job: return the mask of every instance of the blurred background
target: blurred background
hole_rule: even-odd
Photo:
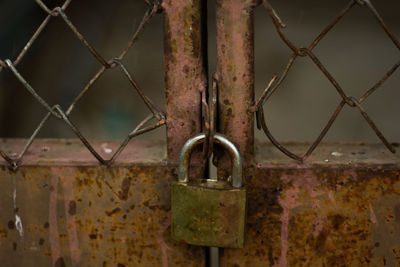
[[[348,95],[359,97],[376,83],[400,58],[400,52],[381,28],[369,9],[356,6],[350,11],[316,48],[314,52],[343,88]],[[61,105],[65,110],[99,68],[99,64],[58,16],[51,21],[17,68],[26,79],[48,103]],[[309,58],[298,58],[287,79],[265,105],[265,113],[271,131],[279,141],[313,141],[325,125],[341,100],[335,89]],[[118,67],[106,72],[79,103],[71,114],[71,119],[88,139],[122,139],[142,120],[147,116],[149,112]],[[109,59],[119,55],[140,23],[147,6],[143,0],[88,1],[72,1],[66,12],[74,24],[104,58]],[[123,62],[145,92],[154,102],[165,110],[162,16],[156,14]],[[28,138],[46,113],[8,69],[0,72],[0,137]],[[341,10],[349,0],[322,1],[318,0],[292,1],[288,0],[270,0],[273,6],[287,26],[285,30],[289,38],[297,47],[308,46],[320,32]],[[34,1],[0,0],[0,58],[14,60],[46,15]],[[260,95],[273,75],[282,73],[292,53],[279,38],[264,7],[260,6],[255,11],[255,52],[256,98]],[[396,118],[400,111],[400,106],[397,102],[400,98],[400,71],[398,71],[377,91],[364,102],[363,106],[390,142],[400,141],[400,128]],[[380,142],[357,110],[346,106],[328,134],[325,141],[349,141]],[[398,14],[400,2],[395,0],[372,1],[396,37],[400,38],[400,18]],[[208,0],[209,60],[209,73],[215,72],[216,56],[215,33],[215,1]],[[44,138],[63,138],[76,137],[63,122],[51,118],[38,136]],[[137,138],[154,139],[165,139],[165,128],[161,128]],[[49,0],[44,2],[50,7],[61,5],[63,1]],[[267,140],[262,132],[256,130],[256,139]]]

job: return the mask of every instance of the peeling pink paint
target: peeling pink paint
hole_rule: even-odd
[[[328,192],[325,191],[316,189],[320,186],[320,183],[313,173],[311,172],[313,171],[306,171],[303,176],[289,175],[282,175],[281,178],[282,181],[287,184],[291,183],[294,187],[303,189],[307,191],[310,196],[310,197],[315,198]]]
[[[376,225],[377,226],[379,226],[379,222],[378,221],[372,205],[373,204],[369,203],[370,219],[370,221]]]
[[[162,225],[158,232],[157,240],[160,246],[162,257],[162,266],[164,267],[168,267],[168,258],[167,251],[172,249],[165,243],[165,241],[163,237],[165,231],[167,230],[171,223],[171,212],[169,212],[166,219]]]
[[[71,203],[75,203],[73,191],[75,176],[72,168],[52,167],[52,172],[53,176],[62,181],[64,196],[64,207],[66,219],[66,227],[68,235],[71,263],[73,267],[81,265],[81,254],[79,246],[79,241],[75,219],[76,205],[71,213]]]
[[[312,204],[312,209],[316,210],[320,209],[320,203],[319,199],[318,199],[314,197],[312,197],[312,202],[311,200]]]
[[[282,226],[281,227],[281,256],[277,266],[287,266],[288,240],[289,235],[288,228],[291,210],[301,205],[301,204],[298,200],[298,193],[302,190],[307,192],[311,199],[311,205],[313,210],[320,210],[320,200],[317,198],[327,193],[329,199],[336,207],[336,203],[332,191],[319,188],[322,186],[312,171],[306,171],[302,176],[294,175],[282,175],[281,179],[284,184],[291,184],[291,188],[285,191],[283,198],[279,198],[279,202],[283,209],[281,217]],[[323,230],[327,217],[323,214],[318,214],[315,219],[311,224],[311,234],[315,237],[319,236]]]
[[[315,237],[319,236],[323,229],[327,218],[324,214],[319,214],[319,212],[316,216],[314,221],[311,226],[311,234]],[[320,210],[321,208],[319,199],[315,198],[320,195],[318,194],[310,196],[313,198],[312,201],[312,209],[315,210]],[[313,192],[315,193],[315,189]],[[321,192],[323,191],[318,191]]]
[[[71,264],[73,267],[80,266],[81,258],[81,254],[79,246],[79,240],[77,230],[77,226],[75,220],[75,214],[71,214],[69,211],[70,207],[70,203],[75,200],[73,192],[74,182],[75,177],[72,169],[67,168],[63,170],[63,180],[62,178],[63,183],[64,199],[66,219],[68,236],[70,252],[71,260]]]
[[[283,198],[279,197],[279,204],[282,206],[283,210],[281,217],[281,223],[282,221],[281,230],[281,256],[278,265],[276,263],[273,265],[282,266],[280,267],[287,266],[288,241],[289,233],[288,229],[290,216],[290,211],[300,205],[298,201],[298,194],[300,190],[297,188],[293,188],[286,191]]]
[[[337,186],[336,184],[336,191],[340,191],[342,187],[342,186],[338,184]]]
[[[61,254],[60,249],[60,244],[58,228],[57,215],[57,205],[58,183],[58,176],[54,172],[51,177],[50,188],[49,211],[49,241],[51,253],[52,261],[52,266],[55,266],[56,261],[59,259]]]
[[[337,208],[337,204],[334,196],[334,192],[330,190],[328,192],[328,197],[330,200],[332,204],[335,208]]]
[[[356,171],[354,170],[345,170],[344,173],[345,176],[349,176],[350,178],[350,180],[355,181],[357,181],[358,176]]]

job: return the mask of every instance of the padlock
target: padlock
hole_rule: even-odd
[[[172,211],[171,222],[172,239],[194,245],[217,247],[242,248],[244,243],[246,216],[246,189],[242,184],[242,160],[239,152],[235,145],[229,141],[226,137],[220,134],[214,134],[214,142],[219,144],[223,147],[228,150],[232,160],[232,184],[226,180],[193,179],[189,180],[189,167],[191,152],[196,145],[203,143],[206,137],[205,134],[200,134],[186,141],[181,152],[178,174],[178,181],[172,183],[171,194],[171,207]]]

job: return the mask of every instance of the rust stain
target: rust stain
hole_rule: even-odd
[[[66,267],[64,260],[61,256],[60,258],[58,258],[54,264],[54,267]]]
[[[400,263],[398,257],[398,239],[400,228],[397,224],[397,209],[400,205],[398,198],[400,191],[400,168],[395,165],[375,165],[371,164],[350,168],[347,164],[321,167],[312,163],[297,166],[293,165],[274,167],[273,162],[267,165],[257,164],[255,168],[246,169],[249,204],[247,238],[244,249],[240,250],[225,249],[221,259],[221,266],[256,266],[264,264],[268,266],[386,266],[396,266]]]
[[[0,227],[0,238],[5,239],[9,238],[8,237],[8,230],[7,232],[6,228]]]
[[[283,208],[283,212],[281,216],[281,220],[282,224],[281,229],[281,257],[278,263],[278,266],[287,266],[288,241],[289,231],[289,225],[290,211],[300,205],[298,201],[298,197],[299,189],[297,188],[286,191],[283,198],[279,198],[279,203]]]
[[[253,105],[254,97],[254,49],[253,16],[252,8],[255,1],[243,0],[217,0],[217,70],[219,105],[219,127],[221,132],[229,137],[238,147],[244,159],[245,164],[251,163],[253,156],[254,146],[254,120],[253,113],[249,111],[250,106]]]
[[[73,216],[74,215],[76,214],[76,204],[75,200],[71,200],[68,205],[68,211],[69,215]]]
[[[57,208],[57,204],[58,184],[59,184],[58,180],[59,178],[57,170],[51,177],[49,208],[48,229],[49,227],[49,240],[53,266],[60,266],[60,260],[61,258],[63,264],[64,263],[62,258],[59,257],[61,256],[59,233],[58,229]]]
[[[11,230],[15,229],[15,224],[13,220],[10,220],[8,223],[8,228]]]
[[[265,158],[268,163],[258,162],[255,168],[245,169],[248,193],[248,230],[244,249],[225,249],[221,256],[221,266],[257,266],[261,265],[316,266],[398,266],[400,262],[400,252],[398,244],[400,212],[400,164],[394,154],[389,163],[379,164],[368,162],[349,166],[347,161],[341,164],[323,165],[310,162],[303,165],[283,163]],[[149,164],[145,162],[140,165],[109,167],[93,166],[67,167],[74,171],[66,175],[75,177],[75,185],[67,195],[58,186],[58,177],[62,174],[61,182],[64,187],[64,171],[59,170],[56,176],[50,166],[23,166],[15,173],[0,167],[1,183],[2,188],[13,188],[13,178],[21,179],[17,186],[22,205],[18,208],[27,223],[24,243],[37,245],[47,232],[49,238],[39,250],[32,250],[12,238],[19,237],[8,226],[9,216],[2,220],[1,236],[8,245],[0,256],[5,265],[18,266],[22,258],[37,262],[51,256],[52,265],[63,266],[70,264],[69,255],[61,255],[62,251],[68,254],[69,234],[67,228],[67,216],[73,217],[80,240],[81,261],[93,266],[119,264],[127,266],[162,266],[167,261],[168,265],[183,266],[204,266],[204,249],[171,241],[168,231],[168,214],[170,197],[167,189],[174,176],[176,169],[161,162]],[[106,187],[101,188],[95,181],[108,181],[112,188],[121,188],[122,180],[131,176],[131,183],[128,200],[122,200]],[[32,204],[24,196],[45,202],[49,199],[48,207],[31,212]],[[76,202],[76,213],[72,216],[69,211],[72,199]],[[22,257],[12,257],[8,255],[15,247],[16,253],[24,253]],[[37,189],[38,181],[48,183],[49,187]],[[121,209],[111,216],[105,216],[105,211],[113,211],[116,207]],[[57,203],[64,205],[64,212],[57,211]],[[163,241],[171,250],[162,247]],[[48,214],[49,218],[44,217],[37,214]],[[379,226],[374,223],[374,215]],[[371,218],[371,205],[374,214]],[[389,162],[383,159],[379,162]]]
[[[334,192],[331,190],[328,191],[328,196],[333,206],[336,208],[337,206],[334,195]]]
[[[105,213],[107,216],[111,216],[117,213],[121,212],[121,208],[117,207],[115,208],[110,211],[105,211]]]
[[[369,203],[369,207],[370,217],[371,222],[377,226],[379,226],[379,223],[375,214],[373,207],[371,203]]]
[[[281,175],[281,179],[284,184],[290,184],[291,188],[283,194],[285,195],[287,200],[282,202],[279,197],[279,202],[283,208],[283,213],[281,216],[282,225],[281,246],[281,253],[280,266],[287,266],[288,236],[289,211],[294,208],[303,204],[300,202],[295,202],[298,198],[300,190],[306,191],[311,198],[310,204],[313,210],[317,211],[313,221],[310,223],[311,229],[310,233],[316,238],[324,236],[323,230],[327,219],[327,215],[317,212],[321,210],[320,201],[318,197],[322,195],[327,194],[330,201],[335,205],[334,195],[332,191],[319,189],[320,183],[311,171],[306,170],[301,176],[286,174]],[[320,238],[319,240],[324,240]]]
[[[139,161],[135,160],[131,163],[120,166],[103,166],[71,163],[67,167],[66,158],[60,158],[61,166],[49,162],[39,167],[32,161],[30,166],[23,166],[16,172],[9,171],[6,167],[0,167],[0,176],[5,178],[0,181],[0,187],[13,189],[13,178],[18,179],[17,188],[20,200],[19,212],[26,222],[26,234],[22,243],[18,235],[8,228],[8,223],[13,217],[4,217],[0,226],[0,238],[5,247],[0,252],[0,260],[4,266],[22,266],[29,262],[34,262],[40,265],[63,266],[73,266],[73,262],[89,266],[111,266],[119,264],[123,266],[197,266],[205,266],[205,256],[203,248],[181,244],[172,240],[168,230],[168,214],[170,207],[169,183],[175,178],[176,168],[170,165],[169,167],[161,156],[157,162],[154,158]],[[5,197],[0,200],[3,205],[0,205],[1,214],[12,214],[12,198]],[[125,200],[119,197],[120,193],[127,192],[126,177],[131,181],[128,196]],[[150,149],[160,155],[165,146]],[[74,253],[73,247],[80,249],[80,260]],[[13,250],[13,241],[16,245],[16,256],[9,256]],[[106,215],[105,211],[112,212],[111,216]],[[110,190],[105,181],[114,189]],[[79,236],[79,243],[74,241]],[[46,206],[39,205],[46,202]],[[49,186],[42,187],[43,183]]]
[[[166,0],[161,2],[164,10],[165,54],[165,58],[164,62],[166,74],[166,100],[167,122],[168,157],[171,162],[177,162],[179,157],[179,153],[185,141],[190,137],[201,131],[201,92],[205,91],[207,84],[207,75],[205,72],[203,54],[202,56],[203,45],[201,41],[202,29],[201,17],[202,1],[188,0]]]
[[[172,250],[166,243],[163,236],[164,236],[165,231],[168,229],[171,223],[171,213],[169,212],[166,219],[165,220],[158,232],[157,239],[158,243],[159,243],[162,256],[162,266],[164,267],[168,267],[168,257],[167,252],[168,250]]]
[[[318,216],[317,216],[311,226],[312,232],[311,230],[311,234],[315,237],[318,237],[323,231],[325,223],[326,223],[327,217],[324,215],[320,215]]]
[[[75,203],[74,194],[74,187],[75,173],[73,169],[69,168],[61,168],[58,170],[53,169],[53,172],[57,173],[57,171],[62,178],[64,195],[64,201],[66,221],[71,261],[71,265],[74,267],[76,266],[80,266],[81,262],[81,252],[79,246],[79,241],[76,222],[75,223],[76,206],[74,206],[71,213],[71,203]]]
[[[129,191],[131,183],[131,179],[127,177],[122,180],[121,191],[119,191],[119,198],[122,200],[127,200],[129,195]]]

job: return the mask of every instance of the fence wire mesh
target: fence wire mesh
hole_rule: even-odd
[[[64,122],[75,134],[94,157],[98,160],[100,164],[107,165],[113,164],[132,138],[146,133],[162,126],[166,123],[165,112],[155,105],[144,93],[124,64],[123,60],[134,44],[142,34],[145,27],[157,13],[161,13],[161,7],[158,1],[152,2],[148,0],[144,0],[149,8],[145,13],[138,27],[121,53],[116,57],[110,60],[105,59],[87,40],[74,25],[68,16],[66,11],[72,0],[67,0],[60,6],[51,9],[40,0],[35,1],[47,15],[46,17],[20,52],[14,61],[8,59],[0,60],[0,72],[7,70],[11,71],[12,73],[41,106],[47,110],[48,112],[38,125],[20,153],[16,153],[8,154],[0,148],[0,154],[8,163],[11,169],[16,170],[22,163],[23,158],[39,133],[50,117],[54,117]],[[18,65],[43,31],[53,18],[60,16],[67,26],[89,51],[101,65],[99,69],[69,106],[65,112],[60,105],[51,105],[43,99],[24,77],[20,73],[17,68]],[[131,131],[110,159],[105,159],[100,155],[83,135],[77,126],[70,120],[70,116],[76,105],[91,88],[96,81],[108,70],[116,67],[120,68],[125,76],[130,82],[132,90],[137,92],[151,113]]]
[[[73,24],[66,12],[71,0],[66,0],[63,5],[51,9],[40,0],[34,0],[47,15],[43,21],[18,55],[15,60],[5,59],[0,59],[0,72],[7,70],[11,72],[42,107],[48,112],[38,125],[22,150],[19,154],[14,153],[8,154],[0,148],[0,154],[14,171],[22,164],[23,158],[41,130],[51,116],[64,122],[75,134],[96,159],[102,164],[107,165],[113,164],[132,138],[163,126],[166,122],[166,114],[148,98],[124,65],[123,60],[134,44],[142,34],[145,27],[157,13],[161,13],[161,7],[158,1],[143,0],[149,7],[145,13],[138,27],[120,54],[116,57],[110,60],[105,59],[87,40]],[[360,97],[349,96],[313,51],[321,41],[352,8],[359,7],[368,8],[381,27],[400,52],[400,42],[386,25],[382,17],[370,0],[351,0],[345,7],[320,33],[308,47],[298,47],[289,39],[284,30],[287,26],[279,16],[268,0],[263,0],[262,2],[273,23],[280,38],[283,42],[293,53],[281,75],[274,76],[252,109],[256,114],[258,128],[262,130],[268,138],[278,149],[291,158],[302,161],[311,155],[324,138],[343,109],[345,105],[357,109],[381,141],[394,154],[396,149],[387,139],[368,114],[362,104],[368,98],[384,84],[396,71],[400,65],[400,60],[389,69],[383,77],[379,80]],[[336,109],[316,139],[311,145],[304,155],[297,155],[290,151],[275,138],[269,129],[264,113],[263,106],[278,89],[288,76],[291,69],[296,60],[301,57],[308,57],[334,87],[342,99]],[[101,66],[65,111],[60,105],[52,105],[45,101],[20,73],[17,68],[39,36],[54,17],[61,17],[62,20],[101,65]],[[110,159],[105,159],[98,153],[81,132],[77,126],[71,121],[70,116],[78,103],[106,71],[114,68],[120,68],[131,85],[131,89],[137,92],[151,113],[131,131]]]
[[[320,33],[308,47],[297,47],[289,38],[284,31],[287,26],[279,16],[278,13],[267,0],[262,0],[263,4],[269,15],[280,38],[283,42],[293,53],[281,75],[274,75],[265,90],[252,108],[252,112],[256,112],[257,124],[258,129],[262,130],[275,147],[292,159],[302,161],[311,155],[324,138],[339,115],[345,105],[357,109],[377,136],[392,154],[396,152],[395,148],[385,137],[361,104],[386,82],[400,66],[400,60],[391,67],[380,80],[379,80],[359,98],[347,95],[344,89],[337,81],[320,60],[313,52],[314,49],[320,42],[338,23],[352,9],[356,7],[362,7],[367,8],[372,12],[373,16],[378,22],[382,29],[391,40],[398,50],[400,50],[400,43],[393,33],[387,26],[382,17],[370,0],[351,0],[345,7]],[[308,57],[323,74],[334,87],[340,96],[341,100],[336,109],[316,139],[311,145],[304,155],[298,155],[290,151],[277,140],[271,132],[266,121],[264,113],[263,106],[268,100],[280,87],[287,77],[294,63],[300,57]]]

